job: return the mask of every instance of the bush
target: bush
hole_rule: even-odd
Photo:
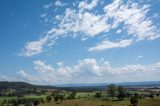
[[[154,98],[154,95],[152,94],[149,95],[150,98]]]
[[[59,95],[60,102],[61,101],[63,101],[65,96],[66,95],[61,95],[63,94]]]
[[[125,98],[125,89],[121,86],[120,85],[117,89],[118,93],[117,97],[119,100],[123,100],[121,99]]]
[[[156,96],[159,96],[160,94],[158,93],[157,92]]]
[[[6,104],[7,102],[6,98],[5,100],[4,98],[3,104]]]
[[[34,100],[33,104],[35,105],[33,106],[36,106],[40,103],[39,100]]]
[[[66,98],[69,99],[75,99],[76,93],[77,92],[71,92],[71,94]]]
[[[46,98],[47,102],[50,102],[52,98],[51,96],[47,96]]]
[[[134,96],[130,98],[130,101],[133,106],[137,106],[138,104],[138,94],[135,94]]]
[[[101,98],[102,97],[102,93],[101,92],[97,92],[95,95],[96,98]]]

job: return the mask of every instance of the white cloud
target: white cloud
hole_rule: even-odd
[[[46,9],[50,8],[53,4],[51,3],[44,5],[45,10]]]
[[[45,35],[45,36],[36,41],[32,41],[27,43],[25,46],[25,48],[21,50],[21,52],[17,55],[24,56],[31,57],[31,56],[39,54],[43,52],[44,52],[44,47],[46,46],[50,47],[51,46],[55,43],[56,38],[52,38],[54,37],[50,35],[49,37],[49,35]]]
[[[140,56],[142,55],[138,56],[135,58],[135,61],[137,61],[145,56]]]
[[[31,56],[41,53],[43,50],[43,46],[45,46],[45,43],[46,45],[48,39],[46,37],[44,38],[43,38],[37,41],[28,42],[25,46],[25,47],[21,52],[19,55],[26,56]]]
[[[106,22],[105,24],[105,20],[101,19],[103,17],[99,15],[97,16],[93,15],[95,14],[87,13],[87,12],[83,14],[82,27],[82,29],[81,30],[87,34],[85,35],[88,35],[92,37],[102,32],[106,31],[106,33],[109,28],[109,26]]]
[[[13,74],[10,76],[5,75],[1,74],[0,77],[0,81],[13,81],[11,82],[16,81],[18,80]]]
[[[30,82],[34,80],[34,79],[31,75],[27,74],[24,70],[19,70],[21,71],[17,72],[18,79],[19,77],[21,80]],[[36,81],[37,81],[37,80],[36,79]]]
[[[82,10],[85,9],[92,10],[93,8],[97,6],[98,2],[98,0],[92,0],[92,2],[91,3],[87,3],[87,1],[83,1],[79,3],[78,7],[80,7],[78,8]]]
[[[123,40],[118,42],[113,39],[113,41],[104,41],[100,43],[95,47],[91,47],[89,51],[93,51],[97,49],[102,50],[111,48],[124,47],[126,47],[130,45],[136,41],[143,40],[152,40],[157,38],[160,37],[159,29],[154,24],[151,17],[147,17],[150,10],[150,6],[148,5],[144,5],[142,6],[132,1],[128,1],[124,2],[123,0],[115,0],[111,3],[101,8],[105,11],[97,13],[93,11],[89,11],[87,10],[92,10],[99,4],[98,0],[93,0],[89,3],[86,1],[80,1],[78,7],[74,9],[68,8],[64,11],[64,14],[55,16],[54,15],[55,19],[53,20],[48,20],[49,23],[49,21],[58,23],[48,31],[45,32],[49,35],[47,35],[39,40],[27,43],[22,51],[21,55],[26,56],[31,56],[42,53],[44,51],[44,47],[48,45],[48,46],[52,46],[54,44],[55,40],[61,37],[63,38],[66,37],[70,37],[70,36],[73,38],[81,36],[80,37],[82,41],[96,36],[104,36],[100,33],[105,33],[106,34],[114,29],[119,28],[117,27],[123,26],[122,30],[117,30],[116,33],[118,34],[122,32],[122,31],[127,32],[125,35],[120,36],[120,39],[130,39],[134,39],[134,41],[128,40]],[[61,6],[65,4],[60,1],[56,1],[54,5]],[[49,7],[51,5],[49,5],[45,7]],[[122,44],[122,46],[120,45],[117,44]]]
[[[35,61],[34,64],[36,70],[41,72],[39,73],[33,74],[29,74],[25,71],[24,70],[20,70],[15,78],[13,78],[6,76],[2,75],[0,76],[0,80],[9,81],[23,81],[35,84],[47,84],[45,85],[52,84],[56,84],[69,83],[67,82],[74,83],[91,83],[96,82],[94,83],[102,82],[100,83],[106,82],[104,83],[110,82],[108,83],[115,82],[126,82],[126,80],[129,81],[139,81],[160,80],[159,76],[160,72],[160,62],[157,62],[149,64],[144,65],[138,64],[131,64],[117,67],[113,67],[109,62],[103,59],[97,61],[96,59],[92,58],[84,58],[86,59],[79,60],[79,62],[73,66],[60,66],[56,68],[54,68],[50,65],[47,64],[43,61]]]
[[[132,44],[133,42],[133,40],[131,39],[124,39],[126,40],[122,40],[118,42],[114,42],[107,40],[104,41],[99,44],[98,44],[94,47],[89,48],[88,51],[100,51],[113,48],[123,48],[128,46]]]
[[[60,2],[62,1],[57,0],[55,3],[55,6],[61,6],[62,7],[66,5],[67,4]]]
[[[59,32],[61,33],[58,33],[59,35],[62,34],[61,35],[65,33],[66,33],[66,34],[70,32],[73,33],[77,33],[81,32],[85,34],[85,36],[89,37],[93,37],[102,32],[106,32],[108,31],[110,26],[105,22],[105,20],[102,15],[96,15],[92,13],[87,12],[83,12],[75,10],[69,9],[70,8],[66,9],[65,14],[64,16],[56,16],[56,20],[59,21],[58,27],[59,27],[58,29],[54,28],[48,32],[50,33],[48,34],[53,34]],[[62,17],[64,18],[61,18]]]
[[[78,65],[74,66],[75,70],[76,70],[75,73],[77,76],[77,77],[84,76],[82,77],[87,76],[85,77],[92,76],[97,76],[101,75],[101,69],[96,60],[95,59],[91,59],[88,58],[81,60]]]
[[[40,17],[44,18],[48,15],[45,13],[44,14],[40,14]]]
[[[49,71],[47,72],[43,70],[54,70],[51,68],[43,68],[46,67],[52,67],[52,66],[44,64],[44,62],[43,61],[37,63],[41,65],[38,67],[44,67],[39,69],[45,72],[41,73],[31,76],[24,71],[22,70],[19,72],[18,73],[19,78],[22,80],[27,81],[32,83],[36,83],[47,84],[52,84],[59,83],[57,84],[65,83],[69,83],[67,82],[74,83],[78,83],[82,82],[86,83],[93,82],[122,82],[127,80],[128,81],[136,81],[155,80],[160,80],[158,75],[160,74],[160,62],[158,62],[146,65],[135,64],[122,66],[120,67],[112,67],[109,62],[102,59],[98,61],[96,59],[90,58],[85,58],[87,59],[80,60],[77,65],[71,66],[63,66],[56,68],[55,67],[55,71]],[[37,66],[37,64],[34,65]]]
[[[35,66],[34,68],[40,72],[51,72],[56,70],[50,65],[45,65],[47,64],[43,61],[38,60],[33,62]]]
[[[149,39],[149,40],[156,39],[158,36],[159,38],[158,30],[154,24],[153,26],[153,23],[151,19],[147,18],[147,14],[150,9],[149,10],[149,5],[145,5],[141,6],[136,3],[130,2],[124,3],[124,2],[120,0],[116,0],[112,3],[110,4],[105,6],[104,9],[104,10],[106,13],[106,17],[108,17],[114,19],[113,24],[113,28],[115,28],[119,26],[120,24],[124,23],[125,27],[128,31],[128,34],[130,34],[137,38],[138,40]]]
[[[117,34],[121,33],[123,31],[119,29],[119,30],[116,31]]]
[[[57,62],[58,67],[59,66],[63,66],[65,64],[62,62]]]

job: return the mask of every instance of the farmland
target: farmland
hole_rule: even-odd
[[[62,88],[47,86],[39,86],[31,85],[23,83],[17,84],[16,82],[16,86],[12,83],[11,84],[9,83],[10,86],[2,84],[1,83],[0,98],[0,105],[3,106],[132,106],[135,101],[136,105],[134,106],[160,106],[160,88],[158,87],[145,87],[139,86],[141,87],[134,86],[130,87],[124,86],[120,86],[112,84],[107,86],[107,87],[108,88],[102,87],[106,89],[99,88],[93,89],[93,87],[68,87],[66,88],[62,87]],[[17,88],[12,88],[13,85],[15,87]]]
[[[90,96],[86,96],[89,94],[92,95],[95,93],[82,92],[80,92],[76,94],[76,99],[69,100],[65,100],[61,102],[57,102],[51,101],[50,103],[46,102],[47,103],[41,103],[37,106],[130,106],[130,102],[129,99],[125,99],[120,101],[117,100],[103,99],[90,98]],[[138,105],[139,106],[160,106],[160,97],[156,97],[154,98],[150,98],[140,99]],[[16,97],[0,97],[0,103],[1,103],[5,100],[6,100],[9,101],[7,100],[17,99]],[[31,96],[27,96],[24,98],[43,98],[41,97],[45,98],[46,97],[45,95],[41,96],[29,95]],[[20,106],[25,106],[21,104]],[[77,98],[80,97],[82,98]]]

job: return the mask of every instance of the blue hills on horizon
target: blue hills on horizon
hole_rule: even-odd
[[[78,84],[71,84],[73,83],[69,84],[63,84],[55,85],[53,86],[62,87],[88,87],[103,86],[107,86],[111,84],[119,85],[126,86],[160,86],[160,81],[143,81],[139,82],[127,82],[113,83],[96,83],[82,84],[84,83]]]

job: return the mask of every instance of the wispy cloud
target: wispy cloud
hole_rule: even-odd
[[[21,52],[20,54],[19,52],[19,55],[24,56],[32,56],[40,53],[43,52],[43,47],[47,42],[48,39],[47,38],[43,38],[37,41],[28,42],[25,47]]]
[[[57,6],[61,6],[62,7],[66,5],[66,3],[62,3],[61,1],[57,0],[54,5]]]
[[[150,6],[149,5],[145,5],[141,6],[136,3],[132,2],[130,2],[124,3],[123,1],[119,0],[114,0],[112,4],[106,5],[104,8],[105,13],[106,11],[106,16],[110,18],[114,19],[113,24],[113,28],[119,27],[118,26],[122,23],[126,24],[125,25],[125,29],[127,29],[129,35],[134,35],[132,36],[137,37],[137,40],[150,39],[148,40],[157,39],[155,38],[159,37],[159,32],[155,25],[153,24],[151,19],[147,17],[147,13],[149,12],[150,8],[149,8]]]
[[[145,56],[140,56],[142,55],[138,56],[135,58],[135,61],[137,61]]]
[[[102,51],[107,49],[116,48],[124,48],[132,44],[133,42],[133,40],[131,39],[124,39],[126,40],[117,41],[119,42],[114,42],[107,40],[104,41],[98,44],[94,47],[89,48],[88,51]]]
[[[92,2],[91,3],[87,3],[87,1],[81,1],[78,6],[79,9],[81,10],[86,9],[91,10],[95,7],[97,6],[98,2],[98,0],[92,0]]]
[[[151,17],[147,16],[150,10],[150,5],[141,5],[136,2],[130,1],[125,2],[121,0],[114,0],[112,3],[108,4],[101,8],[104,12],[97,12],[91,11],[89,10],[94,10],[98,4],[98,0],[93,0],[89,3],[88,1],[82,1],[78,3],[77,8],[74,9],[70,8],[66,8],[66,9],[62,15],[56,15],[54,20],[57,24],[52,27],[51,30],[46,31],[47,34],[45,37],[40,39],[40,40],[27,43],[21,54],[25,56],[30,56],[42,53],[44,47],[47,47],[49,41],[50,43],[54,39],[62,38],[66,37],[70,37],[70,36],[74,38],[77,37],[76,35],[80,36],[81,40],[86,40],[94,37],[99,36],[103,33],[107,34],[111,31],[118,29],[115,33],[119,34],[123,31],[127,33],[122,37],[122,36],[119,36],[119,40],[105,41],[98,42],[97,46],[93,47],[90,48],[89,51],[102,50],[108,49],[111,48],[123,48],[128,46],[132,44],[133,43],[144,40],[152,40],[156,39],[160,37],[159,29],[154,24]],[[60,6],[64,5],[61,1],[57,1],[54,3],[58,6]],[[133,40],[122,40],[121,42],[121,39],[135,39]],[[122,25],[123,25],[123,28],[117,28]],[[45,39],[47,35],[47,39],[48,40],[42,40]],[[110,39],[107,36],[106,39]],[[123,45],[118,45],[121,44]]]
[[[46,9],[50,8],[53,4],[51,3],[44,5],[45,10]]]

